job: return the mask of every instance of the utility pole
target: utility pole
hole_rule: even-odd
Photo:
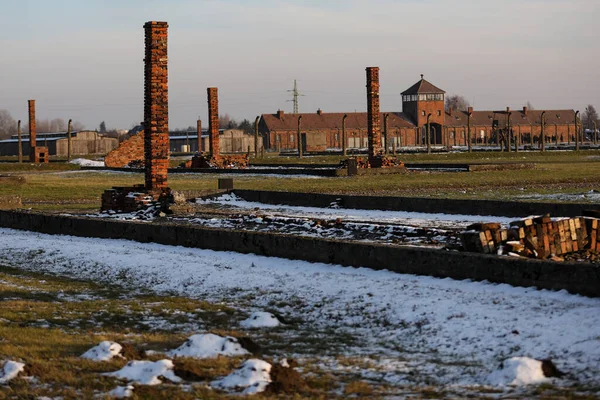
[[[258,141],[259,133],[259,126],[260,116],[257,116],[255,120],[254,133],[254,148],[255,146],[254,152],[255,158],[258,158],[258,147],[259,139]]]
[[[342,119],[342,144],[343,156],[346,156],[347,154],[346,143],[347,145],[346,130],[346,124],[347,114],[344,114],[343,118]]]
[[[303,156],[303,152],[301,140],[301,123],[302,117],[301,114],[298,118],[297,137],[297,142],[299,157],[302,158]]]
[[[67,133],[67,139],[68,139],[67,143],[68,147],[67,152],[67,161],[69,162],[71,161],[72,151],[72,142],[71,133],[72,125],[72,121],[70,118],[68,122]]]
[[[542,111],[541,115],[541,119],[540,123],[541,123],[540,143],[541,152],[544,152],[545,150],[545,115],[546,111]]]
[[[427,153],[430,154],[431,152],[431,145],[430,126],[430,119],[432,114],[430,112],[427,116],[427,126],[426,130],[427,140]]]
[[[574,120],[575,128],[575,135],[576,151],[579,151],[579,141],[578,124],[578,120],[579,110],[575,112]]]
[[[18,120],[17,126],[18,146],[18,162],[21,163],[22,163],[23,159],[22,149],[22,145],[21,126],[21,120]]]
[[[298,115],[299,111],[299,96],[305,96],[298,91],[297,82],[298,81],[294,80],[294,88],[291,90],[287,90],[287,92],[291,92],[293,96],[293,100],[287,100],[293,102],[293,113]]]

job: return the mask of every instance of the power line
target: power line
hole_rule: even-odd
[[[298,81],[294,80],[294,88],[291,90],[287,90],[287,92],[292,92],[293,94],[293,100],[286,100],[288,101],[292,101],[293,103],[293,113],[298,115],[299,111],[299,96],[304,96],[304,94],[302,94],[298,91],[297,82]]]

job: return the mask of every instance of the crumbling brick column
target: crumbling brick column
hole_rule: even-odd
[[[218,88],[207,88],[208,103],[209,123],[209,144],[211,156],[214,158],[220,156],[219,127],[218,95]]]
[[[144,24],[145,34],[145,49],[144,120],[144,145],[145,167],[145,186],[148,191],[160,191],[167,188],[167,174],[169,163],[168,100],[168,62],[167,53],[168,23],[151,21]]]
[[[197,120],[197,152],[201,152],[202,150],[202,124],[201,120]]]
[[[382,152],[381,139],[380,114],[380,108],[379,91],[380,87],[379,82],[379,67],[366,67],[367,89],[367,105],[368,127],[368,149],[369,161],[373,167],[377,167],[381,166],[381,160],[378,162],[377,158],[381,159]]]
[[[33,163],[35,158],[36,136],[37,132],[36,131],[36,119],[35,100],[28,100],[28,105],[29,127],[30,159]]]

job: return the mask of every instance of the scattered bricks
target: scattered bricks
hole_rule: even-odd
[[[355,161],[357,169],[380,168],[405,168],[404,163],[395,157],[391,156],[379,156],[374,158],[356,157],[350,159],[342,160],[339,165],[343,168],[348,168],[350,160]]]
[[[380,89],[379,78],[379,67],[366,67],[367,95],[367,110],[368,142],[368,156],[371,167],[376,168],[380,168],[383,163],[381,158],[383,152],[381,144],[380,110],[380,102],[379,93]]]
[[[167,188],[167,176],[169,164],[168,100],[168,64],[167,51],[168,23],[152,21],[144,24],[145,34],[145,71],[144,76],[145,80],[144,95],[144,133],[145,187],[150,192],[160,191]]]
[[[132,167],[132,161],[138,167],[142,168],[146,165],[143,161],[145,156],[144,153],[144,131],[141,131],[122,142],[119,146],[108,153],[104,158],[105,166],[115,168]]]
[[[493,247],[498,248],[502,246],[504,254],[532,257],[557,259],[561,257],[552,257],[571,253],[589,250],[593,251],[600,250],[600,224],[597,218],[586,217],[564,218],[557,218],[553,219],[548,215],[531,217],[512,222],[508,230],[499,229],[499,224],[491,223],[486,223],[473,224],[468,227],[469,230],[462,233],[463,248],[467,251],[472,251],[488,253],[492,252]]]
[[[213,88],[207,88],[208,107],[209,119],[209,150],[212,157],[219,157],[220,153],[219,125],[218,93],[218,88],[211,87]]]

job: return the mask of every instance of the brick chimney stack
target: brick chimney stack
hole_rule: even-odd
[[[209,121],[209,141],[211,157],[218,157],[220,154],[219,124],[218,96],[218,88],[207,88],[208,103]]]
[[[380,107],[379,92],[380,88],[379,79],[379,67],[366,67],[367,91],[367,106],[368,128],[368,153],[370,161],[373,167],[374,158],[380,156],[382,152],[381,141],[380,114]]]
[[[319,115],[322,115],[322,110],[319,108],[317,111],[318,116]]]
[[[202,123],[200,119],[198,119],[197,122],[197,151],[200,152],[202,151]]]
[[[30,154],[30,159],[34,153],[33,149],[35,148],[36,144],[36,119],[35,100],[28,100],[28,104],[29,126],[29,132]]]
[[[467,112],[470,116],[473,112],[473,107],[471,107],[469,106],[467,110]]]
[[[168,62],[167,53],[168,23],[151,21],[144,24],[145,34],[144,115],[144,135],[145,171],[145,186],[147,190],[156,192],[167,188],[167,176],[169,160],[168,98]]]
[[[284,115],[284,111],[283,110],[279,110],[278,109],[277,114],[278,119],[282,120]]]
[[[526,115],[527,115],[528,111],[528,107],[527,106],[523,106],[523,114]]]

